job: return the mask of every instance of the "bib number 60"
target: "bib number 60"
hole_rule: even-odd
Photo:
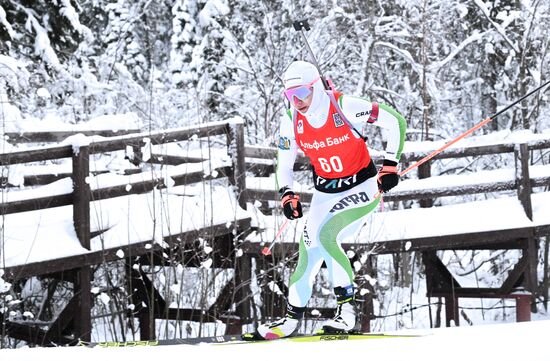
[[[333,173],[331,172],[339,173],[343,171],[343,167],[342,162],[339,156],[334,156],[328,159],[324,158],[318,158],[318,160],[323,171],[324,171],[328,173]]]

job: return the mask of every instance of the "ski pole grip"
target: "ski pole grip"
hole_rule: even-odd
[[[310,27],[307,19],[302,19],[304,20],[297,20],[293,22],[293,26],[296,31],[300,31],[302,30],[309,31],[310,29]]]

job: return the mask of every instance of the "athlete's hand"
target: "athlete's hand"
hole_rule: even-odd
[[[299,218],[303,216],[302,207],[301,203],[299,200],[299,196],[294,193],[294,192],[290,190],[286,190],[281,197],[281,203],[283,208],[283,212],[286,218],[291,220]]]
[[[383,193],[388,191],[397,185],[399,181],[399,176],[397,173],[397,162],[389,160],[384,160],[382,169],[378,172],[378,187],[380,192]]]

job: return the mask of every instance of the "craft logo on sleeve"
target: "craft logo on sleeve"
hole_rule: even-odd
[[[356,118],[367,116],[370,116],[371,114],[371,110],[367,110],[363,111],[356,113]]]

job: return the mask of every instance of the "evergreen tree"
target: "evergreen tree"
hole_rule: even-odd
[[[200,43],[200,39],[198,27],[196,20],[198,15],[197,2],[189,0],[182,0],[175,3],[172,8],[172,28],[171,45],[170,60],[171,82],[176,86],[181,88],[197,85],[196,71],[193,71],[192,64],[194,47]]]
[[[65,0],[52,3],[44,0],[34,1],[4,2],[1,7],[0,14],[0,50],[20,62],[19,67],[23,64],[26,71],[22,72],[23,77],[27,71],[32,74],[28,82],[19,82],[19,84],[25,83],[30,88],[13,88],[13,82],[7,83],[8,92],[13,91],[12,98],[22,110],[31,111],[40,105],[35,98],[35,89],[46,86],[51,82],[69,76],[64,65],[73,55],[82,40],[91,40],[92,35],[89,29],[80,22],[78,13],[82,10],[74,0]],[[55,94],[57,105],[63,104],[66,91]],[[22,74],[16,74],[18,78]]]
[[[226,31],[228,18],[227,16],[230,10],[225,2],[217,0],[207,0],[198,14],[199,23],[201,27],[202,38],[198,48],[198,54],[201,61],[197,63],[198,78],[197,89],[207,114],[207,121],[214,121],[227,119],[235,114],[230,104],[225,99],[224,93],[226,88],[234,81],[233,74],[235,73],[227,64],[225,60],[225,52],[228,47],[224,40],[231,35]]]

